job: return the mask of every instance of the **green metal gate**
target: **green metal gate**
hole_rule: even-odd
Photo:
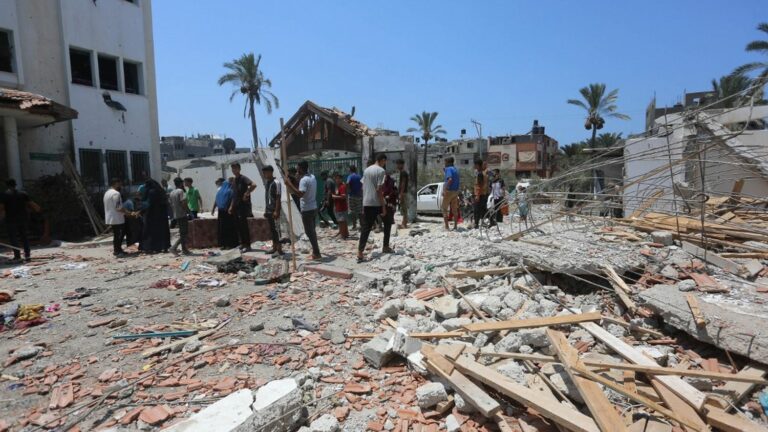
[[[350,157],[348,158],[341,158],[331,159],[315,160],[311,159],[307,160],[309,167],[309,172],[318,177],[322,171],[328,171],[329,174],[336,172],[346,175],[349,171],[349,167],[352,165],[356,166],[358,173],[362,173],[362,162],[360,157]],[[294,167],[298,164],[299,160],[290,160],[288,163],[289,167]]]

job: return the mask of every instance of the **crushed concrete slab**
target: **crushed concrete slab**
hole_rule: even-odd
[[[447,400],[447,393],[443,384],[436,382],[431,382],[421,386],[416,389],[416,395],[419,407],[426,409],[434,406],[440,402]]]
[[[435,312],[442,318],[448,319],[457,317],[459,313],[459,300],[449,296],[444,296],[439,298],[438,298],[432,302],[432,307]]]
[[[715,294],[697,295],[701,311],[706,321],[706,325],[700,329],[696,325],[686,300],[686,293],[668,285],[657,285],[638,294],[644,301],[661,315],[664,323],[687,333],[699,340],[747,357],[758,362],[764,362],[768,355],[768,333],[759,331],[768,327],[768,306],[757,301],[759,294],[754,292],[754,288],[740,288],[738,292],[733,291],[729,294]]]
[[[253,392],[248,389],[243,389],[236,392],[232,393],[190,417],[163,430],[170,432],[227,432],[232,430],[241,424],[252,415],[251,405],[254,399]]]
[[[394,340],[393,342],[394,335],[392,332],[388,331],[373,338],[362,346],[363,358],[376,368],[380,368],[388,362],[392,358],[393,354]]]
[[[321,274],[325,276],[336,278],[347,279],[352,279],[353,275],[353,272],[347,269],[339,267],[322,264],[314,264],[310,265],[305,265],[304,268],[305,270]]]
[[[309,429],[312,432],[337,432],[339,429],[339,423],[338,419],[334,416],[330,414],[324,414],[324,415],[315,420],[310,424]]]

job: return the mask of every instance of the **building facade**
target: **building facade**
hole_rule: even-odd
[[[160,174],[161,160],[160,156],[151,7],[151,0],[3,0],[0,4],[0,87],[35,93],[76,110],[79,115],[74,120],[18,131],[18,161],[7,161],[18,166],[0,173],[0,177],[20,171],[21,180],[33,180],[43,175],[61,172],[60,158],[63,154],[71,157],[86,184],[97,189],[105,186],[109,178],[117,177],[136,184],[148,176]]]
[[[188,137],[180,136],[164,136],[160,138],[160,149],[162,160],[164,164],[170,161],[180,160],[192,158],[198,158],[231,153],[247,153],[251,150],[247,148],[230,148],[229,153],[224,141],[229,141],[231,145],[235,145],[234,140],[229,140],[224,136],[209,134],[198,134],[195,136]]]
[[[556,158],[558,150],[558,141],[545,134],[545,127],[539,125],[538,120],[534,120],[532,129],[529,134],[489,137],[488,168],[512,171],[518,177],[529,177],[534,174],[543,178],[549,178],[553,173],[556,166]]]

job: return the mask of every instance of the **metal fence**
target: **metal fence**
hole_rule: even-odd
[[[349,173],[349,167],[352,165],[356,166],[359,173],[363,171],[362,162],[359,157],[350,157],[348,158],[342,158],[318,160],[307,160],[309,167],[309,172],[318,176],[323,171],[328,171],[329,174],[336,172],[343,174]],[[294,167],[298,164],[299,160],[292,160],[288,162],[289,167]]]

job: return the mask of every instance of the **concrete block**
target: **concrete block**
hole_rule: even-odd
[[[310,424],[309,429],[312,432],[337,432],[339,429],[339,423],[336,417],[330,414],[325,414]]]
[[[302,393],[296,381],[291,378],[286,379],[274,380],[259,388],[256,392],[252,406],[253,414],[234,430],[240,432],[258,430],[268,430],[276,432],[289,432],[297,429],[299,424],[306,420],[307,410],[302,405]]]
[[[668,231],[653,231],[651,234],[652,242],[661,244],[665,246],[671,246],[674,242],[673,233]]]
[[[385,302],[382,307],[377,310],[374,314],[374,320],[379,321],[386,318],[397,318],[400,310],[403,308],[403,301],[400,299],[393,299]]]
[[[421,315],[426,314],[426,308],[423,302],[414,298],[406,298],[404,301],[404,311],[411,315]]]
[[[305,265],[304,269],[308,271],[319,273],[326,276],[335,278],[346,279],[351,279],[353,275],[352,271],[344,268],[322,264],[312,264],[310,265]]]
[[[453,318],[444,320],[441,324],[445,329],[446,331],[450,331],[459,330],[464,326],[472,323],[471,319],[467,318],[460,317],[458,318]]]
[[[457,419],[456,418],[453,414],[451,414],[446,417],[445,423],[446,429],[447,432],[457,432],[460,430],[461,426]]]
[[[457,317],[459,313],[459,300],[449,296],[443,296],[433,301],[432,308],[436,311],[437,315],[443,318],[448,319]]]
[[[418,406],[424,409],[432,407],[443,401],[447,400],[447,393],[443,384],[436,382],[431,382],[421,386],[416,389],[416,395],[418,403]]]
[[[393,341],[391,340],[394,336],[389,332],[389,338],[378,336],[363,345],[362,350],[364,358],[373,366],[377,368],[380,368],[388,362],[392,358],[393,352]]]
[[[253,402],[253,392],[249,389],[243,389],[236,392],[232,393],[190,417],[164,430],[170,432],[227,432],[237,427],[252,415],[251,405]]]

